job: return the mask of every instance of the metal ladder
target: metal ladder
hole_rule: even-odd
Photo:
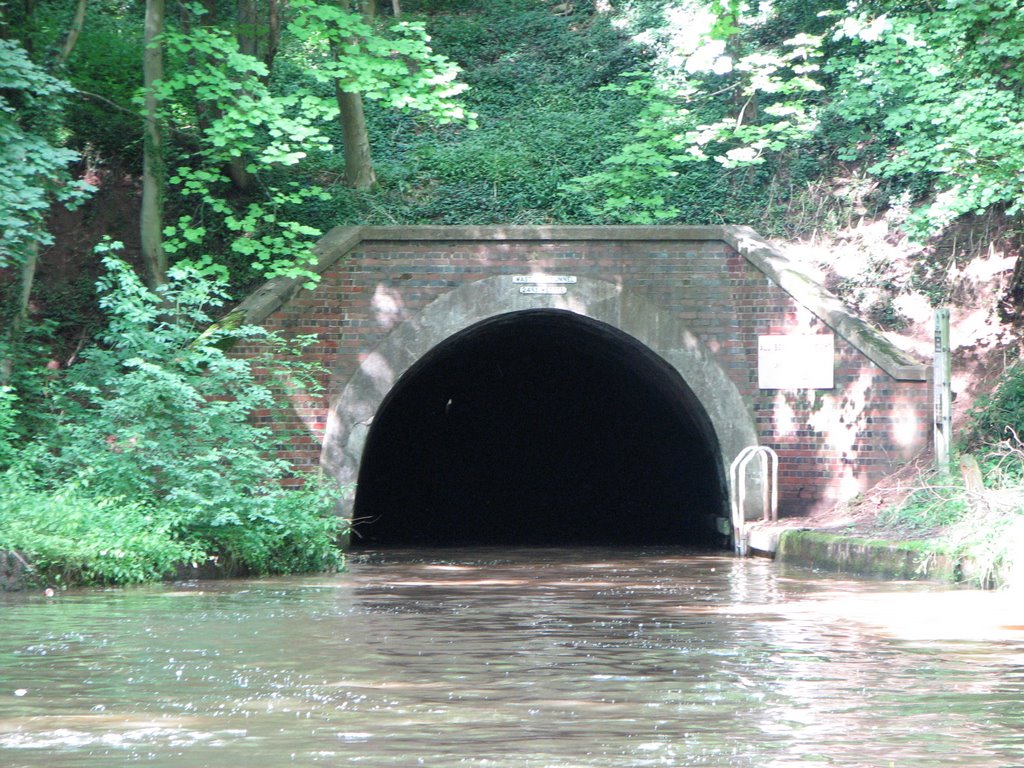
[[[778,521],[778,456],[775,450],[767,446],[755,446],[745,447],[730,464],[730,497],[732,505],[733,548],[737,555],[746,556],[748,534],[745,517],[746,487],[746,469],[754,459],[758,457],[761,474],[762,500],[762,520]]]

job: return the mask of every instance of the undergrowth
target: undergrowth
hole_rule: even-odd
[[[284,339],[259,328],[212,324],[211,315],[226,301],[223,280],[192,266],[173,269],[170,284],[155,293],[146,288],[127,264],[108,255],[99,285],[109,324],[99,343],[83,352],[80,361],[65,371],[54,371],[50,397],[33,416],[42,427],[32,436],[20,437],[9,428],[20,404],[11,388],[0,393],[0,548],[16,551],[32,564],[37,579],[55,583],[129,583],[155,579],[173,573],[177,565],[219,559],[246,573],[273,573],[335,569],[342,563],[338,540],[345,522],[334,513],[339,490],[323,478],[298,476],[278,454],[280,438],[251,418],[256,411],[274,413],[294,393],[316,388],[315,371],[298,356],[308,339]],[[266,353],[243,358],[227,354],[224,348],[243,340],[260,345]]]
[[[970,414],[964,440],[959,447],[959,470],[948,475],[933,474],[922,479],[918,488],[899,505],[882,513],[881,522],[920,534],[930,534],[934,548],[963,562],[964,578],[981,586],[1016,585],[1024,573],[1024,445],[1017,430],[1024,421],[1024,367],[1019,363],[1009,370],[992,394],[980,400]]]

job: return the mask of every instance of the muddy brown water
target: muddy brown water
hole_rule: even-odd
[[[349,572],[335,576],[176,584],[134,589],[72,591],[51,599],[38,595],[0,598],[0,766],[235,766],[273,768],[289,765],[575,767],[608,766],[999,766],[1024,766],[1024,646],[1019,633],[971,636],[933,630],[914,613],[958,624],[955,607],[976,598],[931,587],[833,579],[778,568],[774,563],[677,551],[492,549],[369,553],[354,558]]]

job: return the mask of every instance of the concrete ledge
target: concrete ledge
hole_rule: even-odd
[[[724,233],[727,228],[720,226],[694,226],[680,225],[650,226],[610,225],[606,226],[584,225],[530,225],[440,226],[403,225],[399,226],[368,226],[361,229],[363,240],[386,241],[535,241],[539,242],[566,241],[725,241]]]
[[[918,541],[896,542],[853,537],[810,530],[788,529],[779,534],[775,558],[780,563],[805,567],[823,571],[872,578],[900,580],[917,580],[951,582],[956,581],[959,575],[956,563],[948,557],[930,552],[926,543]]]
[[[776,527],[755,526],[749,528],[747,534],[747,546],[751,554],[762,556],[775,557],[778,549],[778,544],[780,536],[784,529],[780,529]]]

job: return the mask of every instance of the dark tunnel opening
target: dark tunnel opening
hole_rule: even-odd
[[[717,439],[702,405],[675,369],[641,342],[609,325],[561,310],[532,310],[498,315],[456,334],[432,349],[402,376],[380,406],[369,433],[361,463],[355,501],[354,546],[569,545],[725,545],[713,525],[715,515],[726,514],[726,495]]]

